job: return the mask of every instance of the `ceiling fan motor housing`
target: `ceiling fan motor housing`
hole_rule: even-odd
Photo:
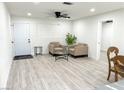
[[[60,18],[61,16],[61,12],[55,12],[56,18]]]
[[[63,14],[60,12],[55,12],[56,18],[70,18],[67,14]]]

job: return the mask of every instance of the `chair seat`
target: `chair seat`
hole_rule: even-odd
[[[63,48],[57,47],[53,49],[56,51],[60,51],[64,49]]]
[[[117,69],[118,73],[123,77],[124,77],[124,66],[119,65]],[[114,66],[113,68],[112,66],[111,71],[115,72]]]
[[[69,51],[74,51],[75,49],[74,48],[70,48]]]
[[[118,73],[120,73],[120,75],[124,77],[124,66],[120,65],[119,65],[117,69],[118,69]]]

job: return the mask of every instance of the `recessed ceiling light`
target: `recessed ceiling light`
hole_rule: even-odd
[[[31,16],[32,14],[31,13],[27,13],[27,16]]]
[[[41,2],[32,2],[36,5],[37,5]]]
[[[91,12],[95,12],[95,8],[91,8],[90,11]]]

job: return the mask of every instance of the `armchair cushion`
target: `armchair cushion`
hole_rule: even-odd
[[[49,52],[51,54],[55,54],[56,51],[63,51],[64,47],[63,45],[62,45],[58,42],[50,42],[48,46]]]
[[[88,55],[88,45],[87,44],[79,43],[73,46],[74,47],[69,47],[69,54],[75,56],[79,56]]]
[[[73,48],[69,48],[69,51],[74,51],[76,49]]]
[[[55,47],[54,50],[57,51],[62,51],[64,49],[61,47]]]

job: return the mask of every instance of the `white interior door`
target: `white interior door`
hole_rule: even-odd
[[[96,60],[99,60],[100,56],[101,49],[102,45],[101,42],[102,44],[102,34],[103,26],[103,22],[108,21],[106,20],[101,20],[98,22],[98,26],[97,37],[97,51]],[[114,22],[112,18],[112,20],[113,22],[111,26],[110,25],[111,29],[109,29],[109,33],[111,33],[110,40],[112,41],[113,36],[113,33],[114,29],[113,31],[114,27]],[[113,42],[110,43],[112,44],[109,43],[109,46],[112,45]],[[107,39],[106,42],[108,42]],[[108,30],[107,29],[107,31],[108,31]],[[108,36],[107,35],[107,37],[108,37]],[[107,50],[107,49],[106,48],[106,50]]]
[[[111,46],[112,42],[113,34],[113,22],[107,23],[104,22],[102,25],[102,31],[101,44],[101,51],[107,51],[107,49]]]
[[[31,54],[31,50],[30,39],[29,24],[14,24],[14,40],[15,50],[15,54],[16,56],[23,55],[27,55]]]

